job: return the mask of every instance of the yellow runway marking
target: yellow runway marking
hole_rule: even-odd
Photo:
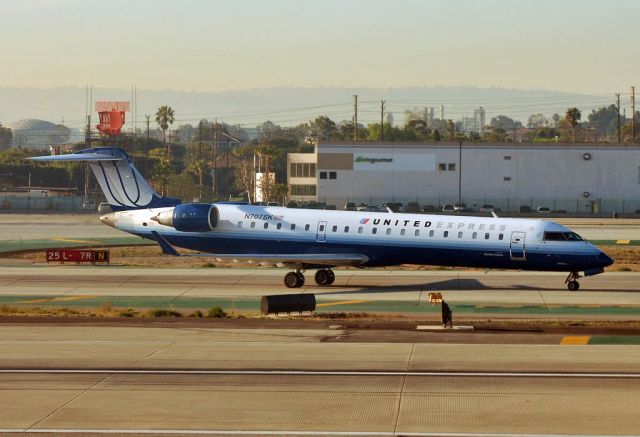
[[[51,302],[72,301],[77,300],[90,299],[94,297],[95,296],[71,296],[67,297],[62,297],[46,298],[23,301],[18,302],[20,303],[38,303]]]
[[[616,244],[619,245],[629,245],[631,241],[629,240],[616,240]]]
[[[590,337],[591,336],[565,336],[561,341],[560,345],[586,345],[589,343]]]
[[[316,306],[319,307],[325,307],[332,306],[345,305],[363,303],[368,301],[366,300],[352,300],[348,301],[343,301],[328,303],[317,304]]]
[[[52,241],[68,242],[75,243],[79,243],[96,244],[100,244],[102,243],[98,241],[88,240],[80,240],[61,238],[52,238]]]

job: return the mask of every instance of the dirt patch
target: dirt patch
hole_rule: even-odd
[[[607,268],[606,271],[631,271],[636,272],[640,271],[640,247],[636,246],[625,246],[618,245],[614,246],[600,246],[598,247],[614,259],[615,264]]]

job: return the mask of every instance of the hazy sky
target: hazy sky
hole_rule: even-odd
[[[634,0],[475,0],[229,0],[210,1],[198,0],[119,0],[97,1],[63,0],[0,0],[0,38],[3,42],[0,86],[46,87],[88,84],[128,88],[134,83],[145,89],[175,89],[208,91],[286,86],[357,86],[384,87],[453,85],[558,90],[595,94],[626,91],[631,84],[639,85],[640,57],[637,50],[640,33],[640,1]]]

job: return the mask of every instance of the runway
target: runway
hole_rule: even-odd
[[[0,326],[0,432],[4,434],[240,435],[387,436],[496,436],[639,435],[640,426],[640,346],[629,345],[639,339],[632,335],[613,336],[531,332],[440,333],[387,329],[356,329],[332,320],[286,324],[274,320],[248,319],[243,322],[184,319],[174,320],[141,319],[116,321],[66,318],[51,320],[3,320]],[[0,305],[27,307],[99,307],[107,304],[123,308],[174,308],[186,313],[216,305],[241,314],[257,313],[262,295],[293,292],[316,293],[319,312],[344,312],[405,315],[432,322],[439,319],[439,308],[428,304],[428,292],[441,291],[455,312],[455,320],[500,318],[593,321],[640,320],[640,273],[618,272],[582,279],[579,293],[566,291],[563,274],[518,272],[442,270],[336,270],[337,280],[333,287],[316,287],[310,272],[304,288],[290,291],[281,284],[285,269],[255,268],[142,269],[117,266],[5,266],[0,268]],[[79,229],[54,222],[59,238],[88,238],[96,229]],[[636,238],[636,226],[620,228],[606,238]],[[46,225],[28,228],[33,238],[47,234]],[[5,236],[14,236],[22,228],[0,227]]]
[[[4,432],[117,433],[244,435],[457,435],[635,435],[640,427],[637,406],[640,402],[640,348],[633,346],[585,346],[512,344],[346,343],[327,342],[327,338],[349,334],[335,329],[232,329],[207,326],[196,328],[150,325],[142,327],[23,324],[1,326],[0,343],[3,353],[0,357],[0,427]]]
[[[284,287],[281,281],[286,269],[257,268],[251,269],[220,268],[216,269],[147,269],[119,267],[62,266],[38,266],[34,267],[7,267],[0,269],[0,304],[37,306],[98,307],[107,302],[118,307],[149,308],[206,309],[216,304],[232,311],[258,312],[260,299],[262,295],[285,293],[315,293],[319,311],[393,312],[437,315],[439,309],[428,304],[428,293],[440,291],[458,314],[526,314],[557,317],[582,315],[609,319],[619,317],[640,317],[640,273],[614,272],[582,279],[582,289],[577,293],[566,290],[564,283],[565,275],[552,273],[450,270],[446,271],[386,270],[336,270],[336,283],[330,287],[315,286],[311,274],[304,288],[292,290]]]

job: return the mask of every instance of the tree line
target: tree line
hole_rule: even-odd
[[[424,111],[416,108],[405,111],[403,124],[395,125],[390,122],[354,125],[352,120],[335,121],[323,114],[309,121],[285,127],[268,120],[257,126],[253,137],[241,126],[202,119],[197,125],[183,124],[172,130],[177,115],[172,107],[165,105],[157,109],[154,119],[162,137],[124,134],[120,137],[104,143],[122,146],[134,159],[138,168],[159,193],[189,200],[207,201],[243,197],[253,202],[257,193],[261,193],[263,200],[283,202],[286,197],[287,154],[295,152],[312,152],[316,141],[352,141],[357,135],[358,141],[378,141],[381,137],[390,142],[433,141],[453,141],[466,140],[496,142],[521,141],[542,143],[599,141],[617,142],[619,119],[621,141],[631,141],[631,119],[619,114],[615,105],[594,110],[583,120],[582,112],[576,107],[568,108],[563,115],[555,114],[548,118],[542,113],[532,114],[525,124],[506,115],[494,116],[482,132],[464,132],[462,123],[452,120],[429,119]],[[11,129],[0,126],[0,152],[0,187],[25,185],[24,175],[31,172],[33,185],[67,187],[82,186],[84,171],[80,165],[63,165],[44,166],[23,159],[28,156],[42,153],[27,150],[7,149],[11,142]],[[263,173],[260,185],[256,186],[255,172]],[[77,150],[94,144],[79,143],[73,147]]]

